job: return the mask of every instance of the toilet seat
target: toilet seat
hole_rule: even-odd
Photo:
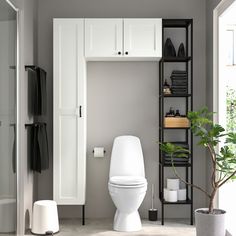
[[[147,181],[145,177],[139,176],[112,176],[109,181],[109,183],[111,186],[123,188],[134,187],[134,188],[141,187],[147,185]]]

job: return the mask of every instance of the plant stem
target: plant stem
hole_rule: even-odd
[[[217,187],[215,188],[214,188],[211,194],[209,205],[209,214],[213,214],[214,208],[214,200],[216,193],[218,189]]]
[[[172,167],[174,171],[174,173],[176,176],[178,178],[184,183],[187,185],[191,186],[199,190],[204,193],[207,197],[211,199],[211,195],[206,191],[200,187],[194,184],[192,184],[184,180],[178,173],[174,164],[173,159],[173,155],[171,155],[171,159]]]
[[[230,176],[223,181],[224,182],[219,183],[219,187],[220,187],[224,184],[236,174],[236,171],[234,171]]]
[[[216,156],[215,152],[214,147],[212,147],[209,143],[207,146],[210,152],[211,159],[212,161],[213,169],[211,179],[212,180],[211,183],[213,188],[215,188],[216,184],[216,178],[215,180],[216,176]]]

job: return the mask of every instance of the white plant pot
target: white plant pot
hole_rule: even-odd
[[[195,219],[197,236],[225,236],[226,231],[225,228],[225,220],[226,212],[223,210],[218,209],[216,210],[222,213],[218,214],[207,214],[202,212],[202,211],[206,211],[209,209],[207,208],[201,208],[195,210]]]

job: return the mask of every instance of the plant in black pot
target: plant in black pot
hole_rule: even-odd
[[[192,184],[192,187],[196,188],[206,195],[209,200],[209,207],[195,210],[195,216],[197,236],[225,236],[225,211],[214,207],[215,199],[217,193],[220,187],[221,187],[230,180],[236,179],[236,153],[233,152],[233,146],[236,145],[236,133],[232,132],[227,133],[221,125],[214,123],[212,119],[213,113],[209,112],[207,108],[202,108],[201,110],[188,112],[188,118],[191,123],[191,129],[194,135],[199,138],[198,144],[204,147],[208,150],[207,158],[210,158],[211,166],[211,176],[210,180],[211,186],[211,190],[206,190],[199,186]],[[188,158],[189,151],[182,147],[171,143],[160,143],[160,147],[163,152],[170,155],[173,170],[175,175],[184,183],[191,186],[191,183],[186,182],[186,180],[181,177],[175,166],[174,157]]]

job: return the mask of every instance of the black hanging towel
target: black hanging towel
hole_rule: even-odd
[[[49,168],[49,159],[48,144],[48,140],[47,136],[46,125],[44,124],[38,126],[38,134],[37,138],[39,147],[40,154],[41,166],[41,170],[45,170]]]
[[[46,82],[46,77],[47,73],[41,68],[34,66],[27,66],[25,67],[28,72],[28,92],[29,96],[28,101],[28,106],[30,114],[36,116],[45,115],[47,110],[46,105],[47,101]]]
[[[45,71],[41,68],[38,67],[37,70],[38,89],[39,100],[38,105],[39,105],[38,110],[38,115],[45,115],[46,113],[46,103],[47,99],[46,86],[46,71]]]
[[[49,160],[48,145],[48,141],[46,128],[46,124],[44,123],[35,123],[31,125],[26,125],[30,127],[30,142],[31,140],[30,147],[30,162],[31,170],[41,173],[42,170],[45,170],[49,168]]]

